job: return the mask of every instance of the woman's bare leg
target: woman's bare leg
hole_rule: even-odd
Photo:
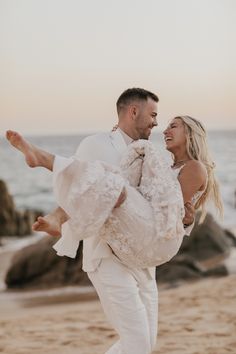
[[[35,231],[40,231],[48,233],[49,235],[56,236],[60,236],[61,234],[61,228],[62,224],[68,220],[69,218],[65,211],[62,208],[58,207],[50,213],[46,215],[43,217],[38,217],[36,222],[32,225],[32,229]],[[119,207],[124,201],[126,198],[126,191],[124,187],[114,207],[115,208]]]
[[[6,133],[6,138],[10,141],[11,145],[20,151],[25,155],[26,162],[29,167],[43,167],[49,169],[51,172],[53,169],[53,165],[55,156],[45,151],[38,148],[29,142],[25,139],[18,133],[14,131],[8,130]],[[55,236],[59,236],[61,233],[61,224],[68,220],[68,217],[64,210],[59,207],[51,213],[43,217],[38,217],[37,221],[33,224],[32,229],[36,231],[42,231],[46,232],[51,235]]]
[[[25,157],[27,163],[29,167],[43,167],[52,171],[54,162],[55,156],[45,151],[38,148],[29,142],[25,139],[18,133],[14,131],[8,130],[6,134],[6,138],[10,141],[11,145],[23,153]],[[47,233],[53,236],[57,236],[61,235],[61,225],[69,218],[65,212],[62,208],[58,207],[51,213],[43,217],[38,217],[37,221],[33,224],[32,229],[35,231],[42,231]],[[123,203],[126,198],[126,192],[125,187],[119,197],[114,207],[115,208],[119,207]]]
[[[25,155],[26,163],[27,163],[29,167],[43,167],[50,170],[51,172],[53,169],[53,165],[55,156],[54,155],[47,152],[38,148],[30,143],[25,139],[18,133],[14,131],[8,130],[6,133],[6,137],[9,141],[13,147],[14,147],[20,151]]]
[[[32,225],[32,229],[35,231],[40,231],[48,233],[49,235],[56,236],[60,236],[61,234],[61,228],[62,224],[68,220],[69,218],[63,209],[59,207],[58,207],[50,213],[43,217],[38,217],[36,222]]]

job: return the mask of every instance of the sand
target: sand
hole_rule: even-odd
[[[61,289],[62,296],[58,298],[59,289],[56,293],[46,297],[40,296],[38,292],[32,301],[27,294],[17,296],[4,294],[0,299],[1,303],[0,308],[0,352],[6,354],[95,354],[104,353],[117,338],[117,336],[105,319],[103,312],[94,292],[80,294],[68,295]],[[176,288],[160,290],[159,327],[158,339],[154,354],[217,354],[236,353],[236,275],[231,275],[226,277],[214,279],[206,279],[193,283],[186,284]]]

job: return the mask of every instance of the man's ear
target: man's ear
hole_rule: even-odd
[[[130,115],[133,120],[135,120],[137,115],[137,112],[138,110],[136,105],[130,105]]]

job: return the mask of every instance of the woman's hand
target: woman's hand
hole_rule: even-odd
[[[183,219],[183,223],[185,227],[187,227],[189,226],[194,222],[195,218],[195,211],[194,206],[191,202],[187,202],[184,204],[185,210],[185,215]]]

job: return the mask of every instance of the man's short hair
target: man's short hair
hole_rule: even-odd
[[[150,98],[156,102],[160,101],[159,100],[158,96],[151,92],[141,88],[129,88],[122,93],[118,99],[116,104],[118,115],[122,109],[126,107],[131,103],[134,101],[142,101],[140,100],[147,101],[149,97]]]

